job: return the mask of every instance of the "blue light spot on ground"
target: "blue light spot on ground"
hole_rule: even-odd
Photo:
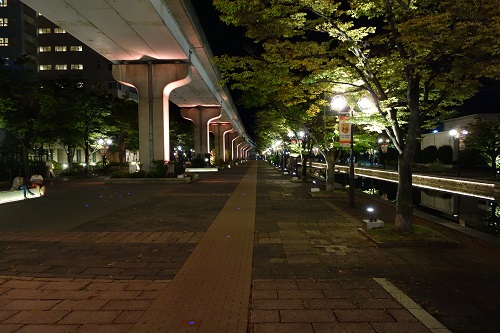
[[[85,204],[86,207],[89,207],[89,204]]]
[[[193,321],[189,321],[188,323],[189,325],[193,325],[196,323]]]

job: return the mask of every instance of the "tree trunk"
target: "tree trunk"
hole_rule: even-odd
[[[492,169],[493,175],[495,178],[497,174],[496,171],[496,162],[497,156],[496,154],[494,155],[490,155],[490,157],[492,161]]]
[[[409,85],[407,95],[410,113],[406,137],[406,141],[402,150],[398,157],[398,187],[396,199],[396,216],[394,230],[401,232],[410,232],[412,229],[412,190],[412,166],[417,140],[420,135],[419,89],[420,77],[412,71],[408,71],[407,81]],[[401,135],[399,142],[404,141]]]
[[[326,172],[326,191],[332,191],[335,189],[334,186],[334,178],[335,166],[336,154],[332,151],[330,150],[325,153],[326,165],[327,165]]]
[[[302,155],[301,173],[301,177],[302,181],[306,181],[307,179],[307,170],[308,156],[306,155]]]
[[[126,150],[125,145],[124,138],[121,134],[119,137],[119,158],[120,165],[121,164],[125,163],[126,155]]]
[[[84,167],[85,177],[89,176],[88,175],[89,169],[89,150],[90,152],[88,140],[85,140],[85,145],[84,149],[85,155],[85,169]]]
[[[67,153],[68,167],[68,172],[71,174],[73,171],[73,164],[74,150],[73,148],[68,146],[66,153]]]
[[[22,152],[23,161],[24,169],[24,173],[26,177],[30,174],[31,170],[30,172],[29,159],[28,152],[27,148],[23,145]],[[17,178],[17,173],[16,176]]]
[[[399,179],[396,200],[396,212],[395,225],[394,229],[398,231],[411,231],[412,229],[412,161],[407,161],[407,154],[400,154],[398,157],[398,175]]]

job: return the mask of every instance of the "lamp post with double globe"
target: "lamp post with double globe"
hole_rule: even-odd
[[[350,148],[349,167],[349,204],[351,208],[354,208],[354,190],[355,186],[354,177],[354,151],[353,134],[352,121],[354,118],[354,107],[349,105],[346,99],[343,95],[335,95],[331,101],[331,107],[338,112],[342,116],[347,117],[347,119],[339,119],[341,136],[340,140],[341,146],[344,141],[342,137],[342,133],[347,134]],[[357,105],[361,111],[369,113],[376,112],[372,101],[367,97],[362,97],[357,101]]]

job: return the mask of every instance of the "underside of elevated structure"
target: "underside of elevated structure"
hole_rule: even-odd
[[[251,142],[229,93],[226,87],[219,85],[220,77],[218,70],[210,60],[213,56],[200,24],[189,0],[72,0],[21,0],[26,4],[36,10],[63,29],[116,65],[137,64],[185,64],[189,66],[190,84],[180,85],[170,92],[168,96],[169,100],[181,108],[206,107],[220,107],[222,116],[217,121],[230,122],[243,139]]]

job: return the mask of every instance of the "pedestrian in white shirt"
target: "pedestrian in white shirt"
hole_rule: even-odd
[[[39,196],[46,196],[46,187],[43,182],[44,180],[42,175],[37,171],[35,171],[30,179],[31,184],[35,186],[37,188]]]

